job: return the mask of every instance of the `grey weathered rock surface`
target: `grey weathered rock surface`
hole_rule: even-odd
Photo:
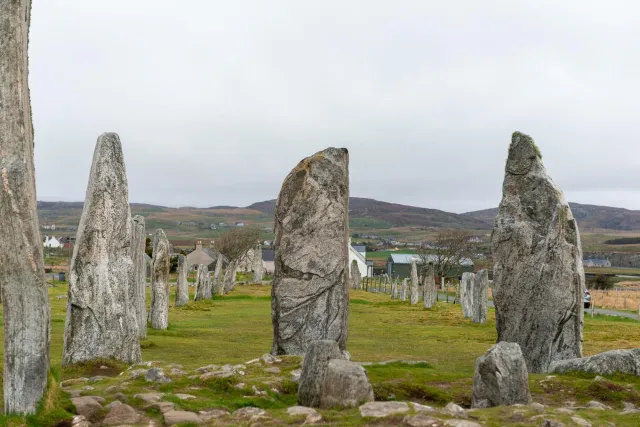
[[[548,175],[544,167],[537,147],[529,136],[515,132],[509,150],[503,187],[503,196],[492,234],[492,248],[494,263],[494,300],[496,311],[498,341],[517,342],[520,346],[527,362],[529,372],[545,372],[551,362],[581,357],[582,349],[584,272],[582,262],[582,248],[577,224],[561,190]]]
[[[391,284],[391,298],[395,300],[396,299],[398,299],[398,279],[396,278],[397,279],[392,279]]]
[[[215,269],[212,287],[212,293],[215,293],[216,295],[220,295],[224,294],[224,287],[221,283],[221,276],[222,268],[224,260],[224,256],[220,253],[218,256]]]
[[[335,359],[344,359],[344,355],[340,349],[338,343],[332,340],[318,340],[310,343],[303,361],[302,370],[298,390],[298,403],[303,406],[312,407],[319,407],[321,402],[321,396],[325,378],[330,360]]]
[[[167,237],[162,229],[158,229],[154,235],[151,274],[151,302],[149,314],[149,319],[152,328],[162,330],[167,329],[168,325],[169,293],[169,283],[168,283],[170,267],[170,246]]]
[[[95,414],[99,413],[102,409],[102,405],[92,397],[76,397],[71,399],[73,404],[76,409],[76,413],[83,416],[87,419],[91,420]]]
[[[83,211],[77,233],[70,267],[67,312],[64,337],[63,364],[68,365],[98,359],[114,359],[129,363],[139,362],[141,358],[136,314],[129,299],[129,289],[133,281],[133,265],[130,252],[132,237],[132,223],[128,197],[126,172],[120,139],[116,133],[106,133],[99,136],[95,149]]]
[[[189,300],[188,286],[188,282],[187,278],[188,274],[188,266],[186,256],[179,254],[178,257],[177,280],[176,291],[176,297],[175,306],[182,306],[188,304]]]
[[[435,271],[433,263],[429,263],[424,270],[423,295],[423,301],[424,307],[430,309],[436,304],[437,300],[437,289],[435,283]]]
[[[470,272],[464,272],[461,279],[460,284],[460,302],[462,309],[464,318],[473,318],[473,287],[475,279],[475,274]]]
[[[237,267],[237,263],[234,261],[230,261],[227,265],[225,272],[221,293],[225,294],[233,290],[236,281]]]
[[[356,260],[354,260],[351,264],[350,270],[351,274],[351,288],[354,289],[362,289],[362,279],[360,271]]]
[[[320,404],[320,408],[347,407],[356,407],[364,403],[374,401],[374,395],[373,389],[368,379],[367,373],[363,367],[351,361],[336,359],[331,359],[328,364],[323,386],[321,391]]]
[[[136,424],[140,421],[141,417],[131,406],[124,404],[112,407],[106,417],[103,421],[102,424],[106,426],[119,426],[132,424]]]
[[[640,376],[640,348],[628,350],[614,350],[597,354],[592,356],[553,362],[549,368],[549,372],[554,373],[564,373],[574,371],[578,371],[602,375],[610,375],[617,373]]]
[[[411,264],[411,278],[409,291],[410,301],[410,305],[414,305],[418,304],[419,298],[418,287],[419,289],[418,282],[419,282],[417,268],[417,264],[415,260]]]
[[[401,297],[399,298],[403,301],[406,301],[407,297],[407,290],[408,286],[407,281],[409,280],[405,278],[405,279],[402,280],[401,289],[400,294],[401,292]]]
[[[472,321],[475,323],[479,323],[483,324],[486,323],[488,308],[488,287],[489,289],[488,271],[484,269],[476,273],[473,284],[472,307]]]
[[[272,354],[304,354],[309,343],[316,340],[329,339],[338,342],[340,349],[345,351],[348,332],[349,293],[348,274],[348,201],[349,194],[348,153],[346,149],[329,148],[303,160],[293,169],[284,181],[276,206],[275,217],[275,273],[272,289],[272,318],[274,334]]]
[[[200,264],[202,265],[198,265],[196,284],[196,292],[194,300],[197,301],[203,300],[207,300],[212,298],[212,293],[210,277],[209,271],[206,265]]]
[[[409,405],[405,402],[387,401],[389,402],[368,402],[359,407],[360,413],[362,417],[384,418],[389,416],[407,413],[410,411]]]
[[[136,215],[132,221],[131,257],[133,265],[133,281],[129,291],[130,300],[136,317],[140,339],[145,339],[147,335],[146,291],[146,259],[145,255],[146,237],[146,228],[144,216]]]
[[[253,259],[254,263],[253,269],[254,275],[253,279],[254,283],[261,283],[263,279],[264,274],[262,245],[257,245],[255,250]]]
[[[170,411],[163,414],[164,421],[166,425],[171,426],[171,425],[191,423],[198,424],[200,423],[200,418],[197,414],[193,412],[183,411]]]
[[[28,39],[31,11],[31,0],[1,1],[0,40],[0,144],[2,151],[0,157],[0,175],[2,179],[2,188],[0,192],[0,273],[2,290],[4,343],[4,369],[3,380],[5,413],[34,413],[46,389],[49,366],[50,307],[44,273],[43,248],[36,209],[36,192],[33,150],[34,145],[28,77]]]
[[[500,342],[492,347],[489,351],[476,360],[473,387],[472,408],[485,408],[499,406],[508,406],[516,404],[531,404],[531,396],[529,387],[527,366],[524,357],[518,344],[514,343]]]
[[[463,418],[468,418],[468,414],[466,412],[463,408],[453,402],[449,402],[441,411],[441,413],[454,417]]]

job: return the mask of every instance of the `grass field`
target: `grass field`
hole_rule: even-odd
[[[351,290],[350,321],[348,348],[355,361],[379,362],[397,359],[426,362],[418,365],[402,363],[369,366],[367,370],[378,400],[408,400],[441,407],[452,401],[467,407],[470,403],[474,360],[496,342],[494,311],[490,311],[487,325],[474,324],[462,317],[460,306],[440,303],[431,311],[403,302],[389,300],[388,296]],[[272,340],[270,294],[270,286],[241,285],[230,295],[177,308],[171,306],[167,331],[149,330],[148,340],[143,343],[143,359],[181,365],[188,372],[208,364],[243,363],[270,351]],[[157,390],[167,393],[167,398],[186,410],[225,408],[231,411],[244,406],[257,406],[268,410],[272,420],[263,425],[300,424],[301,420],[289,419],[284,409],[295,404],[296,385],[288,379],[288,373],[299,366],[300,358],[284,358],[281,376],[266,376],[261,367],[247,367],[247,376],[214,382],[183,378],[166,385],[148,385],[143,379],[126,381],[127,394]],[[534,400],[547,405],[562,405],[566,400],[582,403],[595,399],[613,406],[617,411],[583,411],[580,416],[593,422],[613,421],[619,426],[640,425],[640,415],[619,415],[623,400],[640,405],[640,377],[616,377],[596,383],[590,375],[558,376],[550,379],[543,375],[530,375],[530,383]],[[584,351],[587,355],[611,349],[639,347],[640,323],[611,317],[586,318]],[[58,297],[66,294],[66,285],[50,289],[52,318],[51,357],[54,375],[59,380],[97,375],[97,365],[68,368],[60,367],[66,300]],[[56,425],[72,407],[62,393],[53,389],[45,409],[39,415],[28,420],[29,425]],[[471,411],[477,421],[489,426],[511,424],[512,408]],[[353,410],[320,411],[329,425],[370,425]],[[106,387],[122,384],[126,377],[114,377],[91,384],[96,388],[83,394],[107,396],[107,401],[114,399],[105,392]],[[254,384],[259,388],[270,382],[277,383],[278,393],[270,392],[265,396],[254,396],[246,389]],[[172,394],[181,392],[197,395],[196,401],[180,401]],[[0,425],[25,425],[21,418],[0,418]],[[107,364],[114,374],[127,368],[117,363],[102,361],[98,365]],[[531,411],[520,425],[540,425],[540,421],[527,421],[537,414]],[[147,409],[144,413],[151,419],[162,420],[157,410]],[[129,404],[143,411],[144,403],[131,397]],[[374,425],[400,425],[402,417],[389,419],[389,424],[379,422]],[[568,416],[549,412],[548,418],[567,421]],[[232,386],[240,382],[246,383],[245,389],[237,389]],[[230,421],[226,425],[246,425]]]

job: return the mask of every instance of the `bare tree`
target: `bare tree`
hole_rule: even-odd
[[[471,257],[474,252],[475,245],[472,241],[473,233],[463,230],[447,230],[438,234],[432,248],[424,247],[419,250],[417,254],[423,271],[429,263],[433,263],[436,276],[443,277],[453,269],[461,264],[463,260]]]
[[[257,228],[249,227],[235,227],[224,233],[215,240],[215,248],[227,258],[230,264],[236,261],[251,249],[255,248],[260,238],[260,233]]]

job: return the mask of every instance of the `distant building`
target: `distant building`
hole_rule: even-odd
[[[350,244],[351,240],[349,242],[349,274],[351,274],[351,270],[354,260],[357,265],[360,272],[361,277],[368,277],[372,276],[372,268],[370,269],[367,263],[366,256],[366,246],[361,245],[353,246]]]
[[[56,229],[56,225],[54,224],[50,225],[42,225],[41,228],[45,230],[55,231]]]
[[[387,261],[387,274],[391,277],[398,277],[403,279],[411,276],[411,265],[414,260],[417,264],[421,264],[421,257],[414,254],[391,254]],[[446,273],[449,276],[459,276],[464,272],[473,272],[474,264],[472,260],[467,258],[464,258],[457,267]],[[428,255],[428,262],[437,262],[437,255]]]
[[[245,223],[244,225],[244,222],[235,222],[235,226],[238,227],[244,227]]]
[[[611,262],[605,259],[586,259],[582,262],[584,267],[593,268],[608,268],[612,267],[612,266]]]
[[[271,249],[262,249],[262,256],[264,272],[271,275],[275,272],[275,251]]]
[[[59,241],[55,236],[49,237],[50,236],[45,236],[44,243],[44,247],[47,248],[61,248],[65,245]]]
[[[196,266],[202,264],[208,266],[216,260],[213,257],[203,250],[202,241],[196,241],[195,248],[192,252],[187,255],[187,263],[188,267]]]

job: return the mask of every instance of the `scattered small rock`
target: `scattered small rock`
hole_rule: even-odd
[[[122,405],[122,402],[116,400],[112,402],[105,406],[105,408],[109,409],[113,409],[111,408]]]
[[[176,368],[172,368],[169,374],[171,376],[185,376],[187,373],[184,371],[180,369]]]
[[[131,406],[124,404],[111,408],[111,409],[106,417],[103,421],[103,426],[110,426],[132,424],[136,424],[140,421],[141,417]]]
[[[322,415],[318,413],[314,413],[316,414],[309,414],[306,418],[303,424],[304,425],[309,425],[318,423],[322,421],[323,419]]]
[[[162,383],[170,383],[171,379],[166,376],[163,369],[157,368],[150,368],[145,375],[145,379],[147,382]]]
[[[73,418],[71,426],[74,427],[91,427],[91,422],[87,421],[85,417],[81,415],[78,415]]]
[[[130,372],[129,371],[129,376],[133,379],[141,378],[146,376],[148,370],[144,369],[137,369]]]
[[[575,413],[575,411],[569,408],[559,408],[553,411],[557,414],[566,415],[574,415]]]
[[[250,365],[260,362],[260,360],[258,357],[257,359],[253,359],[247,362],[245,362],[245,365]]]
[[[196,396],[195,396],[188,394],[174,394],[181,400],[190,400],[197,399]]]
[[[612,408],[597,401],[590,401],[585,405],[587,409],[602,410],[611,410]]]
[[[445,408],[441,410],[441,413],[454,417],[465,418],[465,420],[468,416],[466,412],[463,408],[452,402],[450,402]]]
[[[220,366],[211,364],[213,365],[209,365],[201,367],[194,371],[201,374],[206,373],[213,371],[216,371],[220,369]]]
[[[102,408],[101,404],[92,398],[84,396],[86,397],[78,397],[72,398],[72,402],[76,409],[77,414],[85,417],[86,419],[91,420],[93,416],[99,412]]]
[[[86,396],[93,399],[98,402],[98,403],[103,404],[107,401],[106,400],[104,397],[98,396]]]
[[[298,369],[291,371],[292,381],[296,383],[297,383],[300,381],[301,373],[302,375],[302,371],[301,369]]]
[[[67,388],[72,386],[86,383],[89,380],[86,378],[77,378],[75,379],[71,379],[63,381],[60,383],[60,387],[63,388]]]
[[[403,414],[409,412],[409,405],[405,402],[368,402],[359,407],[361,416],[363,417],[384,418],[392,415]]]
[[[171,402],[168,402],[162,401],[160,402],[156,402],[146,406],[145,409],[152,408],[158,409],[162,414],[166,413],[167,412],[175,411],[175,404]]]
[[[267,412],[262,409],[254,407],[246,407],[237,410],[233,412],[232,417],[238,419],[249,419],[255,416],[263,417]]]
[[[407,416],[403,419],[403,424],[413,427],[439,427],[443,425],[441,420],[432,417],[425,414],[417,414],[419,415]]]
[[[565,424],[561,422],[554,420],[547,420],[549,419],[545,420],[541,426],[542,427],[565,427]]]
[[[289,407],[287,410],[287,414],[290,416],[306,416],[317,413],[315,409],[307,407],[301,406],[292,406],[294,407]]]
[[[125,388],[120,385],[113,385],[115,386],[111,386],[105,389],[105,393],[108,394],[113,394],[119,392],[121,392],[125,390]]]
[[[91,386],[85,386],[80,390],[85,391],[91,391],[95,390],[95,388]]]
[[[545,406],[539,403],[535,402],[534,402],[529,405],[529,407],[538,412],[544,412],[545,408]]]
[[[106,379],[108,379],[108,377],[104,376],[96,376],[88,379],[88,382],[91,383],[96,383]]]
[[[592,424],[585,420],[585,419],[575,416],[570,419],[576,424],[581,427],[592,427]]]
[[[412,405],[415,412],[422,413],[435,412],[435,409],[429,406],[422,405],[418,403],[412,402],[411,401],[411,405]]]
[[[243,389],[247,386],[246,385],[245,383],[239,383],[235,385],[234,388],[239,389]]]
[[[230,415],[229,411],[223,410],[216,409],[212,410],[206,411],[201,411],[199,412],[200,418],[203,422],[207,422],[213,419],[221,418]]]
[[[261,356],[260,359],[264,364],[270,365],[272,364],[282,362],[280,361],[282,360],[278,359],[270,354],[265,354]]]
[[[481,425],[475,422],[470,421],[466,420],[450,419],[452,420],[446,420],[444,423],[445,426],[460,427],[482,427]]]
[[[151,403],[159,401],[165,395],[161,393],[143,393],[141,394],[136,394],[134,397],[142,400],[147,403]]]
[[[193,423],[200,424],[200,418],[197,414],[193,412],[183,411],[171,411],[163,414],[165,424],[169,426],[177,424],[188,423]]]

